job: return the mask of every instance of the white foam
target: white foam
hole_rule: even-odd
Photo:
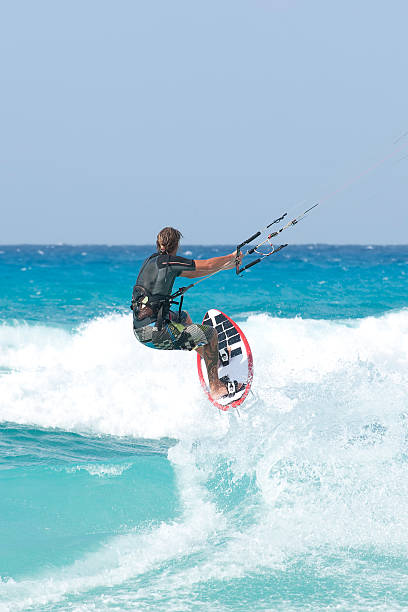
[[[265,315],[250,316],[241,326],[247,336],[254,353],[254,397],[245,403],[240,417],[216,411],[200,392],[194,354],[161,352],[144,348],[132,338],[130,317],[117,315],[91,321],[72,334],[46,328],[0,327],[1,367],[9,369],[0,379],[0,419],[69,429],[146,437],[173,436],[181,441],[168,452],[175,471],[183,512],[179,520],[110,540],[98,551],[63,569],[48,572],[36,579],[1,583],[0,591],[13,610],[63,601],[68,593],[84,593],[84,609],[104,608],[103,595],[85,594],[92,588],[124,584],[154,569],[161,568],[139,588],[124,589],[127,609],[139,609],[140,602],[159,595],[172,605],[197,582],[234,578],[268,569],[278,571],[295,559],[310,555],[316,571],[329,571],[318,559],[333,552],[344,557],[343,571],[350,571],[348,551],[356,549],[408,555],[408,482],[406,477],[408,426],[408,311],[351,321],[326,321],[272,318]],[[246,482],[247,489],[233,501],[235,491]],[[378,579],[367,572],[367,583]],[[224,505],[223,496],[232,503]]]
[[[157,351],[143,347],[133,337],[131,321],[128,316],[115,315],[94,320],[72,334],[52,328],[23,326],[14,327],[5,325],[0,328],[1,367],[5,372],[0,379],[0,420],[34,424],[46,427],[59,427],[69,430],[155,438],[166,436],[177,437],[196,425],[200,416],[211,411],[198,383],[195,353],[173,353]],[[212,421],[207,418],[208,428],[213,429]]]
[[[0,370],[4,371],[0,379],[0,420],[116,435],[132,435],[149,438],[165,436],[183,438],[187,435],[223,433],[228,429],[228,420],[208,403],[198,382],[195,353],[158,351],[144,347],[133,338],[130,316],[117,314],[91,321],[72,333],[43,326],[0,326]],[[262,315],[250,316],[246,322],[240,324],[247,335],[253,351],[255,375],[253,389],[262,404],[279,411],[289,410],[304,396],[308,402],[327,385],[329,394],[339,393],[336,403],[346,409],[358,402],[359,412],[365,403],[378,406],[382,414],[391,397],[406,393],[408,356],[408,311],[401,311],[376,318],[339,322],[319,320],[280,319]],[[370,392],[368,377],[381,379],[376,393]],[[313,395],[308,399],[307,385],[314,385]],[[289,390],[295,386],[298,392]]]

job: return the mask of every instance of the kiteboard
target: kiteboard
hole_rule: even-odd
[[[216,309],[210,309],[204,316],[202,325],[209,325],[215,328],[218,334],[219,358],[218,376],[225,381],[231,393],[215,400],[211,395],[205,363],[203,358],[198,354],[197,358],[198,373],[201,384],[209,399],[217,408],[224,411],[238,407],[244,401],[250,390],[253,377],[253,362],[252,353],[248,342],[243,332],[233,320],[222,312]],[[237,391],[234,390],[234,381],[245,384]]]

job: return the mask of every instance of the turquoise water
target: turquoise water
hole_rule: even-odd
[[[0,246],[0,610],[289,610],[306,609],[377,610],[402,609],[408,605],[408,317],[407,302],[408,246],[379,247],[310,245],[290,247],[239,277],[228,271],[202,283],[186,295],[185,306],[198,321],[212,305],[232,315],[244,329],[253,350],[255,374],[252,394],[238,414],[217,412],[201,393],[194,354],[152,351],[133,340],[129,300],[140,262],[151,252],[151,247],[31,246]],[[195,258],[210,257],[233,250],[226,246],[184,246],[180,252]]]

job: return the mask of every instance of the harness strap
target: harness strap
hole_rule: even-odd
[[[179,304],[179,320],[181,320],[182,307],[184,298],[184,296],[182,293],[181,298]]]
[[[134,317],[142,309],[146,309],[146,314],[137,319],[141,320],[152,316],[156,317],[156,325],[159,331],[161,331],[164,322],[169,321],[168,313],[172,304],[176,304],[179,305],[179,318],[181,316],[183,301],[183,291],[185,288],[171,295],[152,294],[140,285],[135,285],[133,291],[132,299],[130,307],[134,312]],[[180,301],[175,301],[175,297],[181,297]]]

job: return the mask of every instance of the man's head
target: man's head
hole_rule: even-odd
[[[162,253],[175,253],[178,248],[180,239],[182,235],[180,231],[171,227],[165,227],[158,233],[156,243],[158,251]]]

